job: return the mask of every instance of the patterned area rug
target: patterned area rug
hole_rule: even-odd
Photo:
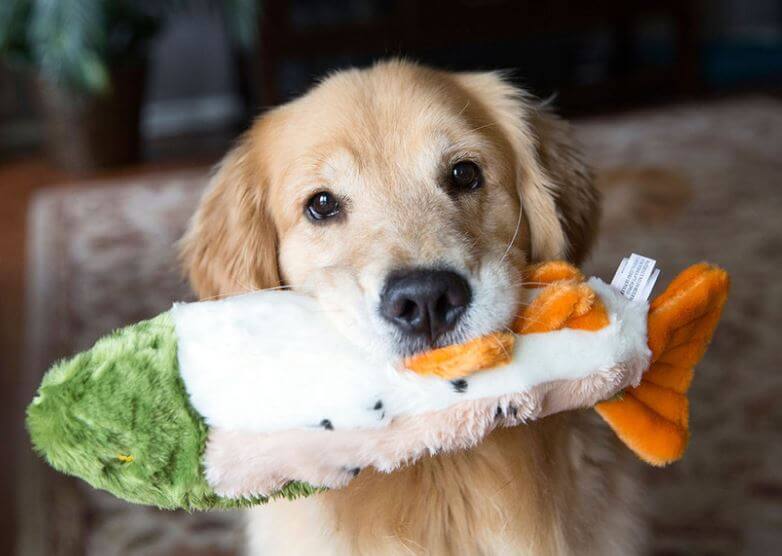
[[[654,554],[771,554],[782,541],[782,403],[782,379],[778,339],[782,316],[782,102],[756,97],[699,106],[686,106],[577,123],[578,138],[599,173],[606,209],[601,241],[586,270],[608,278],[623,255],[634,251],[656,258],[664,270],[663,284],[688,263],[705,259],[724,265],[733,275],[734,290],[712,349],[699,368],[692,394],[692,441],[686,460],[665,470],[646,469]],[[28,386],[31,392],[43,369],[57,356],[85,348],[109,329],[156,314],[190,293],[177,271],[175,246],[206,182],[206,171],[83,188],[57,189],[40,195],[32,206]],[[164,512],[128,505],[49,471],[31,459],[21,480],[28,490],[23,499],[23,554],[158,555],[224,555],[236,553],[240,542],[236,514]]]

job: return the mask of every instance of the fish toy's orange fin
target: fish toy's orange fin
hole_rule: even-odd
[[[570,320],[579,318],[588,314],[595,303],[596,294],[586,283],[567,280],[556,282],[542,289],[539,295],[527,306],[521,311],[512,328],[517,334],[526,334],[550,332],[564,328]]]
[[[456,344],[424,352],[407,358],[404,363],[406,368],[422,375],[432,375],[449,380],[459,379],[484,369],[506,364],[511,361],[515,337],[511,332],[499,332],[476,338],[463,344]]]
[[[651,365],[638,386],[627,390],[621,395],[597,405],[596,409],[622,440],[642,459],[653,465],[661,466],[680,459],[685,451],[689,434],[688,420],[689,411],[686,393],[693,377],[694,367],[701,359],[711,339],[720,317],[729,289],[729,277],[723,269],[701,262],[683,271],[650,306],[648,321],[648,345],[652,352]]]
[[[558,281],[567,280],[571,280],[577,282],[584,282],[584,277],[580,270],[574,266],[564,261],[548,261],[531,265],[524,271],[524,286],[528,288],[542,287]]]
[[[528,288],[546,288],[527,306],[522,309],[513,326],[513,330],[520,334],[527,334],[552,331],[567,328],[595,331],[609,325],[608,314],[602,302],[584,281],[584,276],[577,268],[563,261],[552,261],[531,266],[525,273],[524,285]]]

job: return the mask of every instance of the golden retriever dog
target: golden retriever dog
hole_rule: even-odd
[[[183,259],[194,289],[202,299],[282,286],[313,295],[343,328],[369,348],[399,356],[481,335],[508,326],[515,311],[521,272],[529,262],[563,258],[579,263],[594,239],[600,204],[589,173],[570,140],[568,126],[497,73],[448,73],[401,61],[388,61],[366,69],[335,72],[302,97],[262,115],[220,165],[183,241]],[[471,451],[431,456],[389,475],[364,469],[348,487],[295,501],[276,501],[248,512],[248,538],[250,554],[636,554],[643,539],[627,452],[589,411],[557,415],[525,426],[499,429]]]

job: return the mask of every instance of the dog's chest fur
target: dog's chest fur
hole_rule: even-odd
[[[467,452],[431,457],[390,475],[365,470],[348,488],[293,502],[274,502],[249,513],[248,536],[251,555],[294,554],[634,554],[640,549],[643,537],[637,521],[635,482],[628,470],[627,455],[590,413],[562,415],[525,426],[496,431],[479,446]]]

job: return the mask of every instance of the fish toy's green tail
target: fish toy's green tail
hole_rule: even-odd
[[[56,364],[45,377],[36,397],[27,410],[27,426],[35,449],[57,470],[80,477],[96,488],[104,489],[125,500],[169,509],[182,508],[193,510],[235,507],[264,502],[265,498],[224,498],[217,495],[205,480],[202,461],[208,430],[203,418],[192,408],[179,372],[177,358],[177,339],[171,315],[167,312],[152,319],[125,327],[98,341],[93,348]],[[284,487],[276,496],[296,497],[313,493],[316,489],[303,483],[293,482]]]

